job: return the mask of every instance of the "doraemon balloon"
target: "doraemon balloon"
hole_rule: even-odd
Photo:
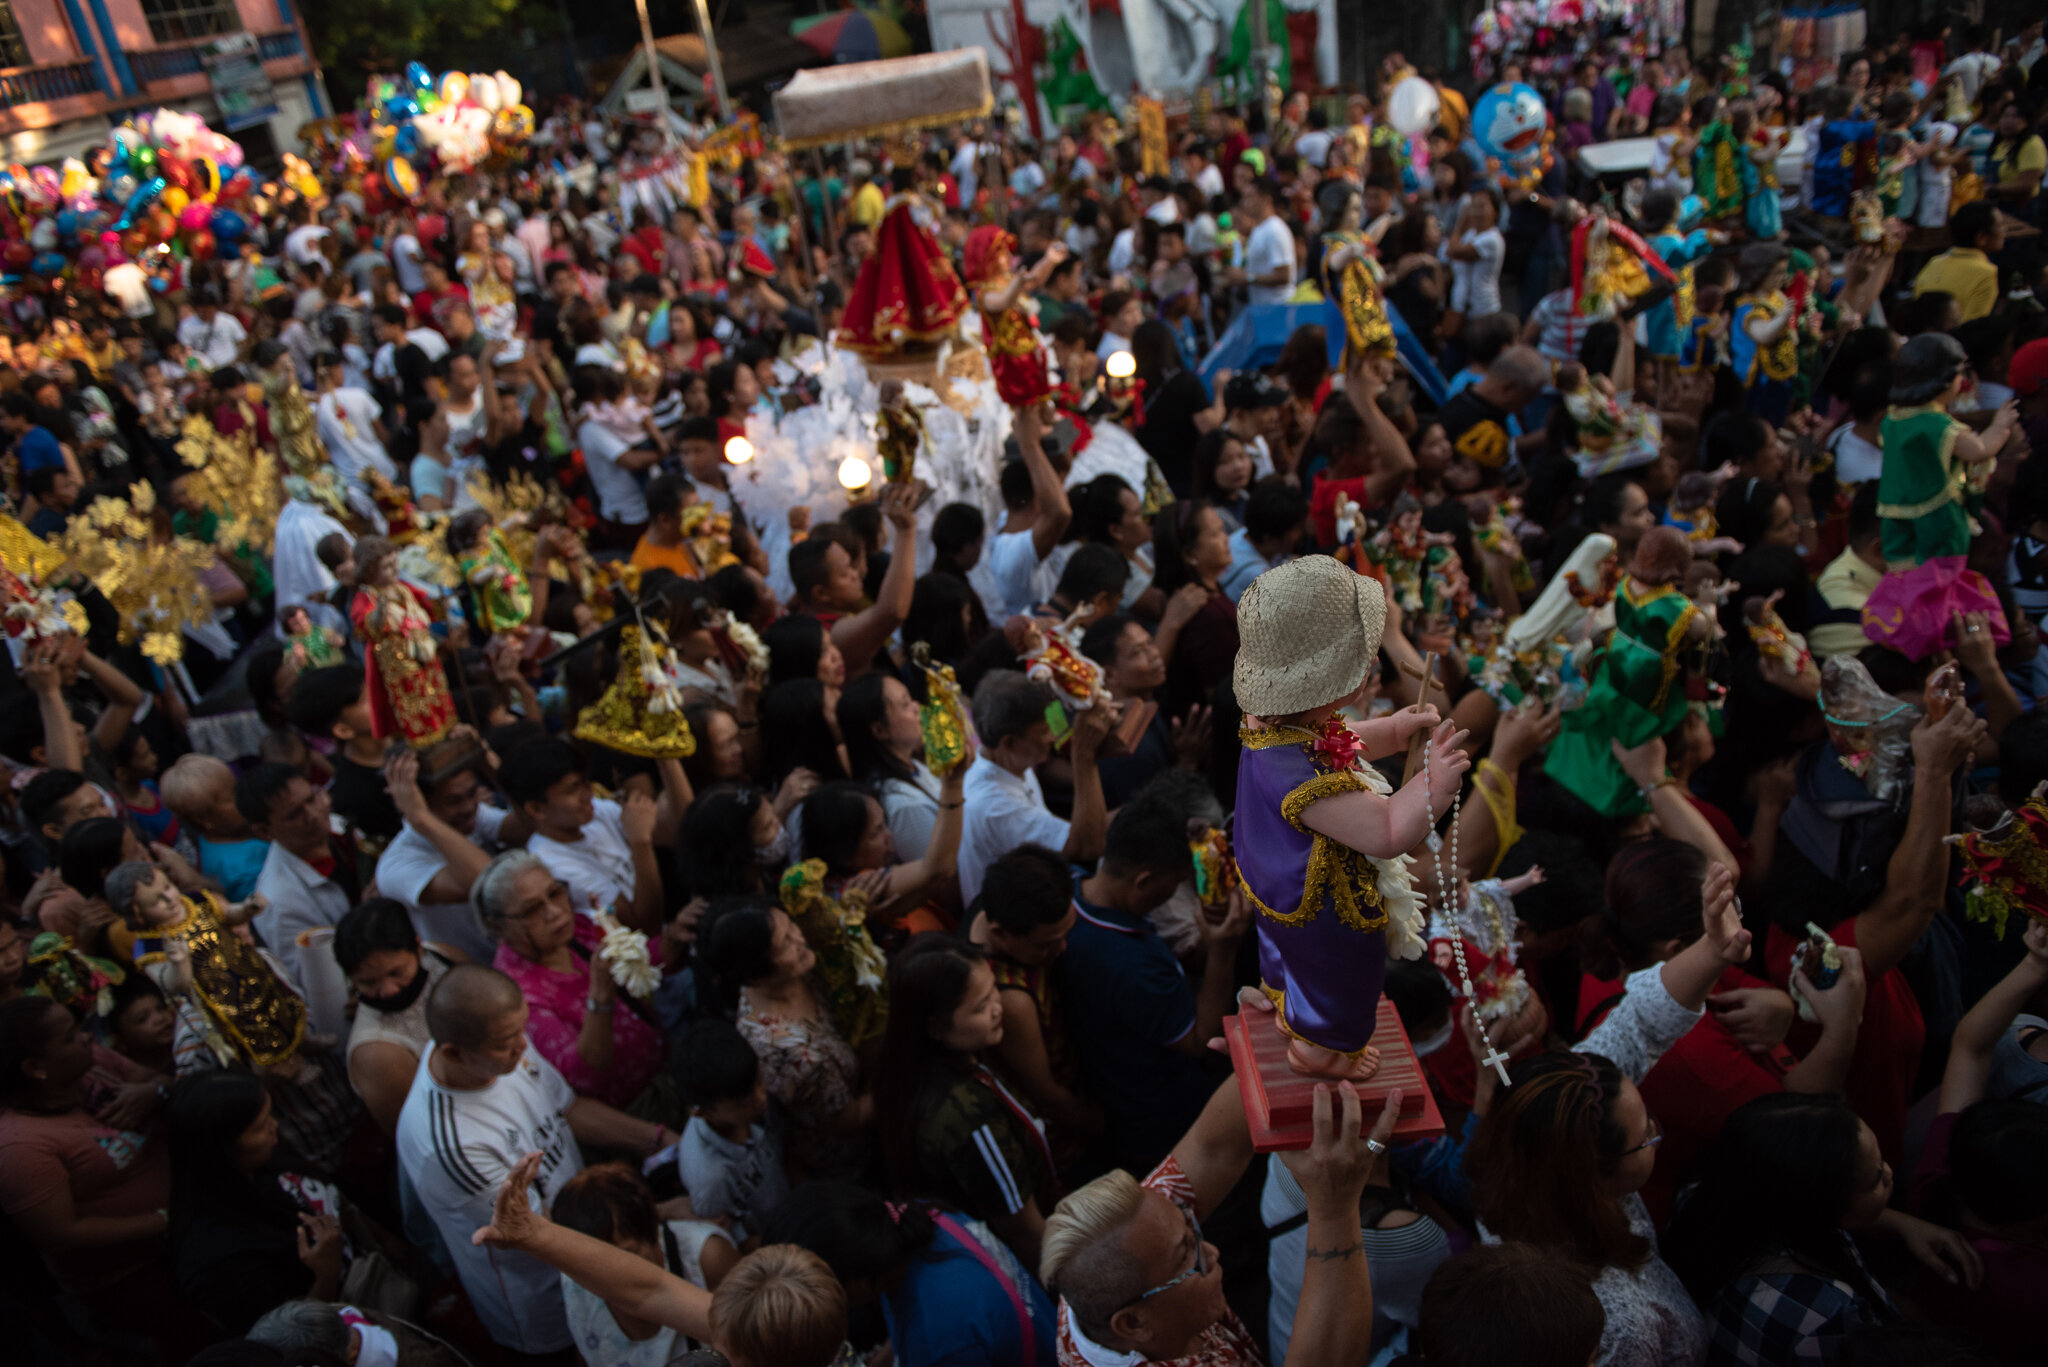
[[[1472,135],[1486,155],[1511,171],[1521,174],[1533,168],[1542,151],[1550,116],[1541,96],[1530,86],[1521,83],[1495,85],[1480,96],[1472,111]]]

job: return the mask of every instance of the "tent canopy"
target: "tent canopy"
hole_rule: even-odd
[[[890,137],[918,129],[987,116],[994,106],[986,55],[980,47],[799,71],[772,99],[778,128],[787,146],[798,148],[859,139]]]
[[[1325,328],[1331,368],[1340,364],[1345,342],[1345,327],[1340,309],[1328,300],[1312,303],[1254,305],[1241,310],[1197,369],[1201,379],[1213,389],[1216,375],[1225,368],[1235,373],[1276,363],[1289,337],[1303,325],[1318,324]],[[1394,332],[1401,363],[1435,404],[1441,405],[1449,396],[1447,383],[1430,356],[1422,349],[1398,310],[1388,307],[1385,312]]]

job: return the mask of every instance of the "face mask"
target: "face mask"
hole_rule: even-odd
[[[765,866],[780,866],[788,862],[790,841],[787,827],[779,828],[775,837],[766,845],[756,847],[755,856],[757,862]]]
[[[403,1012],[419,998],[428,984],[429,976],[426,966],[423,962],[414,978],[407,985],[395,992],[383,997],[376,997],[358,992],[358,1003],[382,1014],[389,1015]]]

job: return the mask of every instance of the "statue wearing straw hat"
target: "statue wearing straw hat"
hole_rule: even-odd
[[[1237,609],[1240,641],[1232,682],[1244,717],[1233,843],[1246,891],[1258,915],[1262,983],[1289,1043],[1288,1064],[1298,1074],[1363,1081],[1377,1071],[1378,1055],[1370,1046],[1388,957],[1415,958],[1423,952],[1426,913],[1408,874],[1409,852],[1420,844],[1456,797],[1470,760],[1433,706],[1411,708],[1372,722],[1348,724],[1341,711],[1361,700],[1376,669],[1386,610],[1381,585],[1326,556],[1309,556],[1269,570],[1248,587]],[[1419,771],[1397,791],[1367,760],[1400,752],[1413,738],[1431,732]]]

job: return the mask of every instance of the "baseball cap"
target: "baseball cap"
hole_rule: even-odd
[[[2048,385],[2048,337],[2028,342],[2016,351],[2008,367],[2007,381],[2017,398],[2028,398]]]
[[[1284,387],[1262,374],[1252,372],[1233,376],[1225,386],[1224,397],[1226,410],[1260,409],[1279,405],[1287,401],[1288,392]]]

